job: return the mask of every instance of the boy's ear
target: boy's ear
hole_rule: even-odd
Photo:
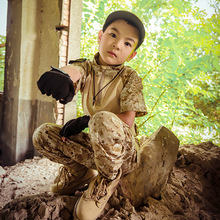
[[[98,42],[99,44],[103,35],[103,31],[101,29],[98,34]]]
[[[134,51],[128,58],[126,61],[128,62],[134,58],[136,56],[137,52],[138,51]]]

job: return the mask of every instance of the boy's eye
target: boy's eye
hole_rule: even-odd
[[[125,45],[131,47],[131,44],[129,42],[125,42]]]
[[[110,33],[110,37],[111,35],[114,39],[116,36],[114,33]]]

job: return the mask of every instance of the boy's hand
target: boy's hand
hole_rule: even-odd
[[[76,119],[73,119],[69,121],[64,125],[60,131],[60,135],[64,137],[69,137],[73,135],[75,135],[79,133],[87,127],[88,127],[88,123],[90,119],[90,116],[82,116],[84,117],[80,117]]]
[[[75,94],[73,83],[68,74],[65,73],[60,70],[53,67],[52,68],[51,70],[44,73],[40,78],[37,83],[38,87],[40,90],[42,94],[46,94],[48,96],[52,95],[52,97],[59,101],[63,104],[65,104],[71,101],[73,98]]]

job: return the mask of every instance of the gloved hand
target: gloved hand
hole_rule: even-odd
[[[56,68],[52,67],[52,69],[51,70],[44,73],[40,78],[37,83],[38,87],[42,93],[42,94],[46,94],[48,96],[52,95],[52,97],[59,101],[63,104],[65,104],[71,101],[73,98],[75,94],[75,92],[72,80],[71,80],[69,75]]]
[[[73,119],[69,121],[64,125],[60,131],[60,135],[66,137],[67,137],[78,134],[79,133],[87,127],[88,127],[88,123],[90,119],[90,116],[82,116],[84,117],[80,117],[76,119]]]

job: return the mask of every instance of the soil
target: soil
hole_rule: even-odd
[[[198,145],[183,145],[179,147],[178,156],[165,188],[161,194],[160,198],[147,197],[143,204],[139,207],[135,208],[128,199],[122,197],[116,192],[110,200],[106,207],[105,211],[99,219],[135,219],[165,220],[175,219],[180,220],[185,219],[194,220],[212,220],[216,220],[220,219],[220,148],[210,142],[206,142]],[[82,193],[80,192],[73,196],[66,196],[54,195],[50,193],[50,186],[58,173],[60,165],[52,162],[45,158],[39,157],[35,157],[32,159],[28,159],[11,167],[0,167],[0,219],[65,219],[73,219],[73,209],[75,203]]]

